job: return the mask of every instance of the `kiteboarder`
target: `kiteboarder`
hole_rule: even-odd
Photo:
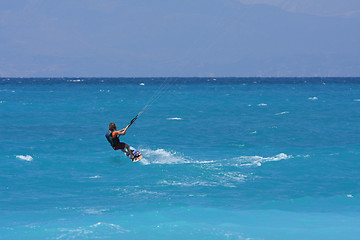
[[[115,123],[110,123],[109,126],[109,132],[105,135],[107,139],[111,145],[114,150],[119,150],[119,149],[125,153],[127,155],[133,160],[134,158],[134,156],[131,150],[129,145],[123,142],[120,142],[119,137],[119,136],[124,135],[125,135],[127,130],[131,124],[130,124],[123,129],[116,131],[117,127],[116,127]]]

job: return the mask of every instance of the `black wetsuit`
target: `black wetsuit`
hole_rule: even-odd
[[[109,142],[113,148],[114,150],[123,149],[125,148],[125,143],[120,142],[119,138],[117,135],[116,137],[112,137],[112,135],[113,131],[109,131],[105,136],[106,138]]]

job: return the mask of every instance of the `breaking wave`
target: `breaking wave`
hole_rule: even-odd
[[[22,155],[16,155],[16,158],[26,161],[33,161],[33,157],[29,155],[24,155],[26,156]]]
[[[284,153],[280,153],[275,156],[271,157],[253,156],[242,156],[234,158],[233,159],[233,160],[238,162],[237,166],[260,166],[264,163],[268,162],[279,161],[292,158],[294,157],[292,155],[288,155]]]

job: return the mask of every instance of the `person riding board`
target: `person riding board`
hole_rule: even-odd
[[[127,130],[131,124],[130,124],[126,127],[125,128],[118,131],[116,131],[116,127],[115,123],[110,123],[109,126],[109,132],[105,135],[107,139],[111,145],[114,150],[119,150],[119,149],[125,153],[127,154],[125,155],[131,156],[132,161],[134,158],[134,156],[128,144],[124,143],[125,142],[120,142],[119,137],[119,136],[124,135],[125,135]]]

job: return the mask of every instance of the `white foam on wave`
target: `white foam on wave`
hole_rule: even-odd
[[[222,167],[218,165],[217,167],[213,166],[209,166],[208,170],[213,173],[211,175],[205,176],[204,175],[193,177],[181,177],[177,180],[173,180],[165,179],[158,182],[158,184],[163,185],[182,187],[217,187],[215,186],[232,187],[230,188],[236,187],[240,184],[248,180],[248,176],[243,174],[244,173],[229,171],[225,171]]]
[[[143,86],[145,85],[145,83],[141,83],[138,85]]]
[[[101,222],[96,223],[89,226],[79,227],[74,229],[64,228],[59,228],[58,230],[63,233],[61,235],[56,237],[56,239],[75,239],[94,238],[99,238],[103,235],[103,231],[109,232],[114,234],[119,233],[123,233],[130,232],[130,230],[125,229],[118,225],[117,224]]]
[[[143,156],[147,156],[145,157],[141,161],[144,165],[151,164],[179,164],[190,163],[190,160],[189,160],[175,152],[165,151],[167,150],[161,149],[154,150],[148,149],[141,149],[140,151],[142,152]]]
[[[247,177],[248,176],[238,172],[227,172],[229,173],[225,173],[224,176],[224,177],[234,180],[238,182],[244,182],[246,179]]]
[[[314,100],[312,101],[317,100],[319,99],[316,97],[309,97],[308,100]]]
[[[102,214],[109,211],[109,209],[102,209],[88,208],[89,209],[84,209],[83,212],[87,214],[92,215],[92,214],[97,215]]]
[[[167,194],[153,191],[143,190],[138,190],[140,191],[136,191],[129,194],[130,195],[147,195],[156,196],[154,197],[158,196],[162,196]]]
[[[260,166],[264,163],[268,162],[279,161],[292,158],[294,157],[292,155],[288,155],[284,153],[280,153],[275,156],[271,157],[253,156],[242,156],[234,158],[233,160],[241,162],[239,163],[241,164],[237,164],[237,166]]]
[[[110,223],[99,222],[95,224],[90,226],[90,227],[94,228],[102,226],[100,227],[109,227],[118,231],[119,233],[130,232],[130,231],[125,229],[120,226],[119,225]]]
[[[199,161],[197,160],[192,163],[203,164],[207,164],[216,163],[216,161],[212,160],[207,160]]]
[[[233,171],[222,171],[222,170],[218,172],[213,174],[213,178],[217,180],[215,181],[217,186],[220,186],[233,188],[239,186],[237,185],[243,183],[248,180],[248,176],[243,174],[244,173]]]
[[[263,103],[261,103],[256,106],[267,106],[267,104]]]
[[[176,181],[172,181],[162,180],[164,181],[160,181],[159,183],[164,185],[179,186],[191,187],[192,186],[216,186],[220,184],[214,182],[214,183],[203,181],[196,180],[192,181],[184,182]]]
[[[91,179],[102,178],[100,177],[102,176],[97,175],[89,177]]]
[[[70,80],[66,80],[69,82],[82,82],[85,80],[79,79],[74,79]]]
[[[33,161],[33,157],[29,155],[24,155],[26,156],[22,155],[16,155],[16,158],[26,161]]]
[[[354,101],[359,102],[360,102],[360,99],[354,99]]]
[[[157,197],[166,195],[166,193],[154,191],[147,190],[145,189],[141,189],[141,187],[139,186],[133,186],[131,187],[126,188],[122,187],[117,187],[112,189],[112,191],[116,192],[120,192],[121,196],[127,196],[125,195],[134,196],[140,196],[153,197]]]
[[[284,112],[277,113],[274,115],[280,115],[289,114],[289,112],[288,111],[284,111]]]
[[[167,118],[167,120],[181,120],[183,119],[178,117],[175,117],[171,118]]]

